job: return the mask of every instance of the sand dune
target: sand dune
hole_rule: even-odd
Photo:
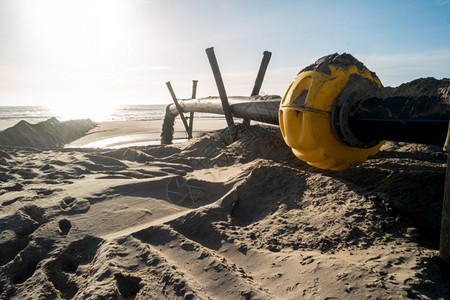
[[[208,133],[182,144],[114,149],[37,149],[3,146],[0,152],[0,298],[5,299],[339,299],[450,299],[450,283],[442,272],[437,255],[446,155],[435,147],[387,142],[378,155],[359,167],[343,172],[326,172],[310,167],[296,159],[283,141],[277,127],[254,125],[249,129],[241,128],[238,141],[230,141],[225,130]]]
[[[95,127],[95,123],[88,119],[84,120],[73,120],[62,122],[58,121],[55,117],[50,119],[36,124],[31,124],[24,120],[21,121],[15,125],[0,132],[0,145],[21,146],[28,147],[49,148],[60,147],[85,135],[87,132]]]

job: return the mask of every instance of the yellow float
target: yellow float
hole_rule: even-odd
[[[334,104],[349,81],[351,75],[355,74],[375,82],[381,87],[381,83],[377,76],[361,65],[350,65],[346,66],[330,63],[327,68],[322,65],[314,70],[307,68],[299,73],[286,92],[281,102],[279,110],[279,122],[283,138],[296,156],[310,165],[318,168],[339,171],[362,164],[367,158],[376,154],[382,145],[382,142],[370,148],[359,148],[346,145],[335,137],[331,122],[331,115]]]

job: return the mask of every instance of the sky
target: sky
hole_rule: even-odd
[[[210,0],[0,0],[0,105],[50,105],[87,107],[121,104],[155,104],[172,102],[165,83],[170,80],[178,98],[190,98],[192,80],[199,80],[197,96],[202,97],[218,94],[205,51],[209,46],[214,48],[228,95],[250,95],[264,50],[272,51],[272,56],[262,88],[262,93],[283,95],[298,72],[321,57],[333,53],[350,53],[378,75],[385,86],[396,86],[420,77],[450,77],[450,0],[396,1],[385,0],[371,1]]]

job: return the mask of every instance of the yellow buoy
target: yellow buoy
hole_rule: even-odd
[[[328,59],[323,58],[314,65],[303,70],[290,85],[281,102],[279,110],[279,123],[284,140],[296,156],[310,165],[318,168],[339,171],[362,164],[368,157],[376,154],[381,147],[382,143],[370,148],[358,148],[347,145],[339,140],[334,134],[331,122],[331,114],[334,104],[349,81],[351,75],[355,74],[376,82],[381,87],[381,83],[377,76],[348,54],[343,54],[350,57],[358,63],[354,64],[342,64],[342,60],[336,59],[339,55],[335,54],[330,57],[335,59]]]

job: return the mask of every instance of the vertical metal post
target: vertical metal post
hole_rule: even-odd
[[[193,128],[194,112],[190,112],[189,121],[189,130],[188,135],[190,135],[192,137]],[[197,86],[198,80],[193,80],[192,93],[191,99],[195,99],[196,97]]]
[[[263,54],[263,58],[260,65],[260,68],[257,75],[254,85],[251,95],[251,96],[255,96],[259,94],[265,75],[267,68],[271,58],[272,53],[268,51],[264,51]]]
[[[186,119],[184,115],[181,107],[179,104],[175,94],[171,85],[170,81],[168,82],[166,82],[166,84],[172,97],[172,99],[174,103],[181,118],[187,133],[188,133],[188,137],[189,139],[193,137],[191,136],[193,135],[189,134],[189,127],[187,123]]]
[[[268,51],[264,51],[263,54],[263,58],[261,62],[260,66],[254,85],[251,95],[252,96],[260,95],[259,94],[264,78],[272,53]],[[244,118],[243,123],[244,124],[248,126],[250,125],[250,119],[248,118]]]
[[[227,123],[231,138],[234,140],[236,139],[236,129],[234,123],[227,96],[222,78],[213,47],[205,49],[207,54],[213,73],[215,79],[219,94],[221,100],[224,113]]]
[[[448,155],[445,184],[444,191],[444,195],[442,213],[441,229],[440,242],[440,257],[444,263],[446,271],[450,271],[450,122],[449,127],[445,144],[444,149],[448,154]]]
[[[445,175],[444,200],[442,204],[442,211],[441,234],[441,239],[439,249],[439,255],[444,263],[446,271],[450,271],[450,122],[447,133],[447,139],[445,140],[444,151],[448,152],[447,163],[447,171]]]
[[[191,99],[195,99],[196,97],[197,86],[198,80],[193,80],[192,94]]]

